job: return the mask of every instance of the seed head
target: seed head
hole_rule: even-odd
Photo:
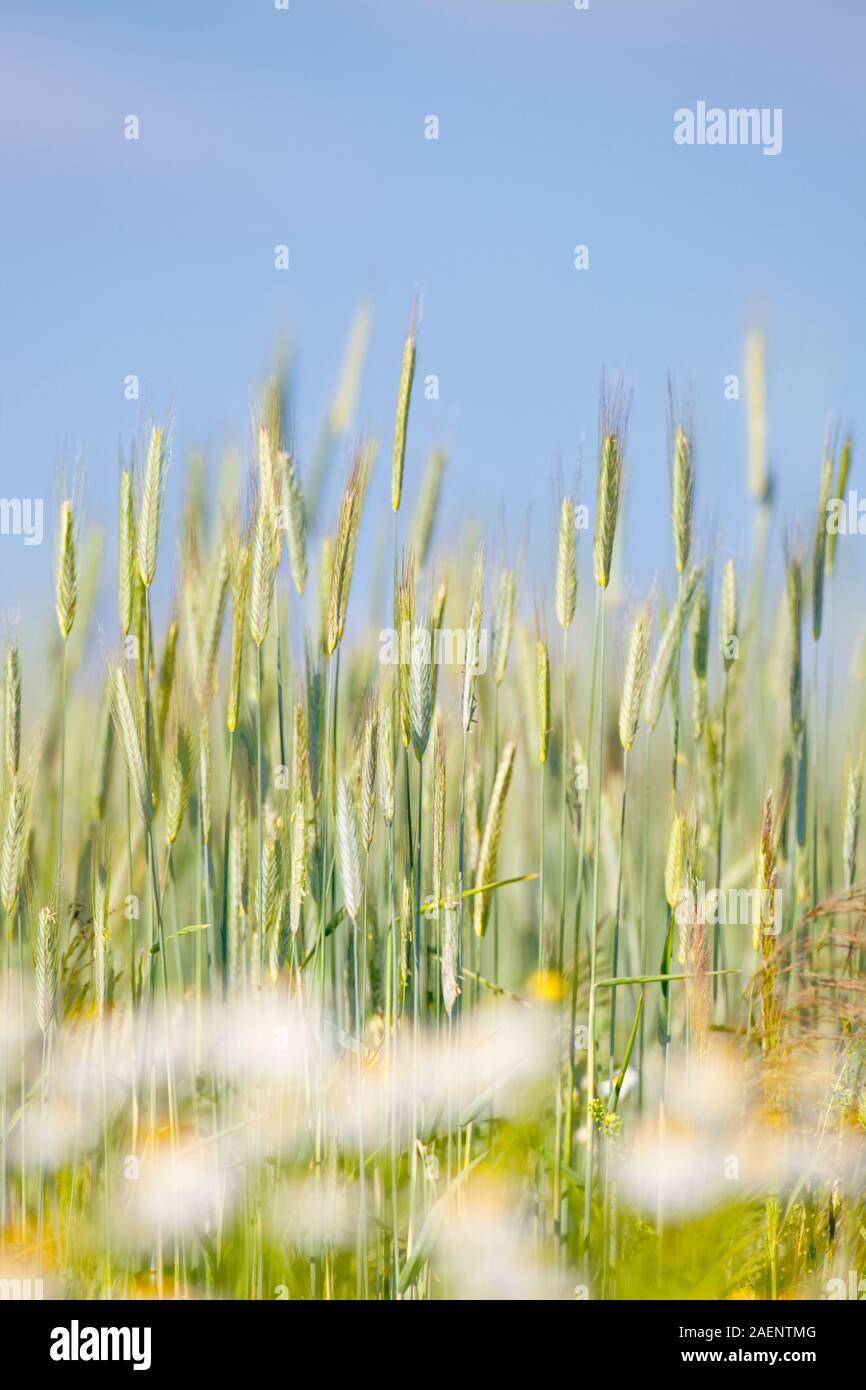
[[[21,682],[19,658],[17,642],[13,639],[6,650],[4,677],[4,748],[7,773],[10,779],[14,779],[19,771],[21,728]]]
[[[571,497],[564,497],[561,506],[557,553],[555,592],[555,605],[557,620],[563,629],[569,628],[574,617],[577,587],[575,545],[574,505]]]
[[[145,827],[149,826],[152,812],[146,770],[138,724],[134,713],[125,672],[121,665],[115,669],[112,693],[112,712],[120,744],[123,749],[134,800]]]
[[[77,599],[77,588],[75,542],[71,501],[65,500],[61,507],[56,570],[56,612],[63,642],[67,641],[74,623]]]
[[[500,575],[494,613],[493,636],[493,671],[495,684],[500,687],[504,679],[513,631],[516,596],[516,581],[513,571],[505,569]]]
[[[723,573],[720,610],[720,648],[725,670],[729,670],[736,656],[738,632],[738,605],[736,575],[733,560],[728,559]]]
[[[35,1001],[37,1022],[44,1037],[47,1033],[57,1013],[57,933],[56,916],[52,909],[46,906],[41,909],[37,925],[35,959]]]
[[[145,588],[149,588],[155,578],[164,487],[165,459],[165,446],[163,432],[160,428],[154,427],[151,434],[145,470],[139,515],[137,539],[137,558],[140,579]]]
[[[619,719],[619,735],[623,750],[628,753],[633,746],[643,702],[648,672],[648,621],[645,613],[640,613],[633,626],[627,654]]]
[[[354,798],[349,782],[344,776],[338,781],[336,816],[337,852],[342,892],[347,914],[353,922],[357,922],[361,905],[361,866]]]
[[[813,638],[816,643],[820,639],[822,628],[825,567],[828,535],[827,528],[827,519],[828,505],[832,483],[832,462],[829,446],[825,450],[821,473],[813,555],[812,582],[812,626]]]
[[[488,809],[478,859],[476,888],[494,881],[503,822],[505,802],[510,785],[516,748],[516,744],[513,740],[506,743],[501,754]],[[488,891],[475,895],[473,907],[474,929],[477,937],[483,938],[486,930],[492,894]]]
[[[692,518],[694,494],[694,479],[691,444],[681,424],[675,430],[672,476],[672,522],[677,572],[683,573],[688,562],[691,544]]]
[[[123,469],[120,476],[118,519],[118,595],[121,632],[124,637],[128,635],[133,621],[135,580],[135,534],[133,480],[131,470]]]
[[[399,510],[401,498],[409,408],[416,356],[415,323],[416,312],[413,306],[403,350],[398,390],[392,459],[392,506],[395,513]]]

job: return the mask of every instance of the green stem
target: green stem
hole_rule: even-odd
[[[601,812],[601,789],[603,777],[604,728],[604,703],[605,633],[604,590],[600,589],[597,598],[600,638],[600,674],[598,760],[596,771],[595,827],[593,863],[592,911],[591,915],[587,1082],[586,1158],[584,1204],[584,1247],[588,1252],[591,1232],[591,1210],[593,1163],[593,1146],[596,1050],[595,1033],[598,908],[600,864]]]

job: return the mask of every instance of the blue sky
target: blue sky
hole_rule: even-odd
[[[822,436],[828,416],[856,426],[864,397],[863,269],[866,10],[855,0],[701,0],[592,0],[584,13],[565,0],[293,0],[287,14],[267,0],[25,3],[6,0],[0,49],[0,147],[4,194],[0,233],[0,496],[44,496],[51,526],[60,459],[84,464],[87,515],[113,529],[117,442],[137,432],[140,407],[123,399],[123,377],[136,372],[157,416],[173,404],[176,462],[200,445],[216,467],[224,443],[247,443],[250,394],[280,333],[297,345],[297,433],[303,466],[336,376],[349,320],[360,298],[372,300],[375,329],[356,422],[389,441],[402,335],[412,292],[423,294],[418,373],[440,376],[440,401],[415,400],[408,460],[409,493],[429,445],[444,440],[452,454],[444,525],[469,512],[518,540],[529,512],[539,572],[548,556],[558,450],[566,477],[584,439],[584,498],[590,500],[599,369],[623,369],[634,389],[626,524],[637,582],[670,568],[664,414],[666,372],[695,382],[698,428],[698,513],[706,534],[722,529],[726,550],[745,555],[744,406],[723,399],[724,376],[741,370],[744,329],[757,322],[768,338],[771,462],[778,477],[781,516],[811,534]],[[680,148],[673,143],[673,111],[697,103],[783,108],[783,153],[768,159],[756,148]],[[46,553],[0,537],[3,613],[51,592]],[[274,244],[290,246],[290,271],[273,270]],[[573,269],[574,244],[589,246],[590,270]],[[123,118],[139,116],[140,141],[123,140]],[[439,116],[440,140],[424,140],[426,115]],[[387,496],[386,462],[375,485]]]

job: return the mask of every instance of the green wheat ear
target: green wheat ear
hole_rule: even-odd
[[[834,496],[845,506],[845,495],[851,463],[852,443],[850,436],[846,436],[841,446],[836,483],[834,489]],[[834,530],[829,533],[827,541],[826,569],[828,576],[832,576],[834,568],[836,546],[838,539],[838,530]]]
[[[231,734],[236,730],[239,716],[243,646],[252,552],[248,541],[240,541],[236,546],[232,571],[232,627],[227,716],[227,728]]]
[[[354,797],[349,782],[344,776],[338,781],[336,816],[337,844],[337,854],[342,892],[347,914],[353,921],[357,921],[360,912],[362,892],[361,879],[361,865]]]
[[[249,612],[250,635],[256,647],[261,647],[268,633],[276,573],[274,543],[275,517],[267,495],[263,492],[260,496],[255,522],[252,551]]]
[[[691,444],[682,425],[678,425],[675,434],[672,479],[672,526],[674,539],[676,566],[678,573],[682,574],[688,563],[691,545],[692,519],[694,495],[694,479]]]
[[[133,478],[130,470],[122,469],[120,476],[118,519],[118,602],[121,632],[124,637],[128,635],[133,622],[135,583],[135,534]]]
[[[631,750],[636,736],[646,685],[648,670],[648,622],[646,614],[642,613],[636,620],[632,629],[624,672],[619,721],[619,735],[622,748],[626,752]]]
[[[380,799],[384,823],[389,827],[393,825],[395,810],[395,778],[393,701],[390,694],[383,693],[380,710],[379,761],[379,777]]]
[[[392,485],[391,489],[392,507],[395,513],[399,510],[401,500],[410,399],[415,367],[416,345],[416,309],[413,305],[403,349],[398,389],[392,457]]]
[[[9,790],[0,864],[0,896],[5,913],[10,916],[14,911],[18,898],[24,861],[28,804],[27,791],[17,777],[12,783]]]
[[[703,737],[706,725],[708,702],[707,678],[710,638],[710,607],[706,584],[701,578],[692,619],[691,665],[693,737],[697,741]]]
[[[428,647],[429,632],[423,619],[414,630],[411,646],[409,674],[410,700],[410,730],[413,747],[417,758],[422,759],[429,740],[431,717],[431,665]]]
[[[492,662],[495,685],[501,686],[505,676],[510,647],[513,634],[516,599],[516,580],[513,570],[506,569],[501,572],[498,585],[494,614],[492,650]]]
[[[575,525],[573,500],[569,497],[564,497],[561,506],[558,539],[555,584],[555,608],[557,620],[563,629],[569,628],[574,617],[576,601],[577,585],[575,551]]]
[[[307,577],[307,529],[306,510],[300,478],[295,462],[286,454],[280,454],[280,460],[283,490],[286,538],[290,569],[294,586],[299,596],[303,594]]]
[[[37,1022],[44,1037],[56,1019],[58,983],[57,970],[57,930],[56,917],[52,909],[46,906],[40,910],[37,926],[35,950],[35,1003]]]
[[[140,579],[146,590],[153,583],[156,569],[164,488],[165,462],[165,443],[163,431],[155,426],[151,433],[141,494],[137,538],[137,560]]]
[[[733,559],[728,559],[723,574],[720,608],[720,650],[725,670],[729,670],[735,659],[738,633],[738,600],[736,574]]]
[[[19,770],[21,733],[21,678],[19,656],[17,643],[14,639],[7,647],[4,670],[4,750],[7,773],[10,780],[14,780]]]
[[[818,506],[816,519],[812,573],[812,625],[813,639],[817,642],[821,637],[823,618],[824,586],[828,536],[827,523],[828,505],[832,483],[832,460],[829,448],[825,448],[821,471]]]
[[[58,541],[56,575],[56,610],[60,631],[64,642],[68,641],[75,619],[77,599],[77,585],[75,541],[71,501],[65,500],[61,507],[59,536]]]
[[[677,907],[679,895],[684,885],[687,855],[687,833],[685,816],[677,813],[672,822],[669,837],[664,877],[665,895],[667,903],[672,910]]]
[[[152,810],[141,739],[133,708],[125,672],[122,666],[118,666],[114,673],[112,692],[112,710],[119,741],[123,750],[136,806],[146,828],[150,825]]]
[[[495,879],[497,859],[503,824],[505,803],[510,786],[517,744],[511,739],[503,748],[498,765],[479,852],[476,876],[476,888],[491,883]],[[492,894],[488,892],[476,894],[473,907],[474,930],[477,937],[482,938],[485,933],[490,909]]]

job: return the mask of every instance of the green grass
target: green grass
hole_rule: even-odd
[[[866,648],[860,631],[830,689],[830,635],[820,624],[845,576],[844,552],[826,554],[819,512],[814,557],[787,556],[788,600],[780,612],[764,550],[772,516],[771,489],[753,490],[755,552],[722,569],[691,537],[693,488],[704,483],[676,421],[671,558],[645,608],[622,605],[621,500],[628,492],[626,396],[605,388],[593,561],[575,541],[570,498],[541,547],[533,606],[518,599],[512,634],[513,579],[485,573],[476,522],[448,537],[434,526],[444,460],[433,459],[434,489],[415,476],[410,407],[415,346],[411,324],[399,384],[391,489],[369,441],[355,449],[339,505],[327,515],[328,472],[340,431],[315,461],[318,516],[304,515],[304,465],[284,454],[281,383],[269,383],[258,426],[253,488],[213,483],[194,465],[180,516],[163,509],[168,438],[153,431],[143,478],[121,480],[117,638],[97,625],[93,602],[113,585],[115,561],[79,532],[79,505],[65,507],[56,564],[57,624],[38,664],[11,645],[4,667],[0,993],[0,1277],[41,1277],[50,1296],[97,1298],[823,1298],[830,1280],[866,1270],[865,909],[858,849]],[[439,627],[471,635],[431,674],[416,646],[399,669],[380,664],[380,630],[437,610],[441,583],[448,585]],[[359,533],[395,587],[373,595],[372,617],[351,589]],[[723,890],[733,923],[682,914],[675,890]],[[800,668],[801,608],[814,615],[811,689]],[[488,667],[471,639],[485,634],[499,605]],[[777,931],[755,895],[779,889]],[[548,649],[545,634],[553,612],[564,635]],[[410,536],[422,536],[423,555],[402,554]],[[707,599],[720,642],[707,642]]]

